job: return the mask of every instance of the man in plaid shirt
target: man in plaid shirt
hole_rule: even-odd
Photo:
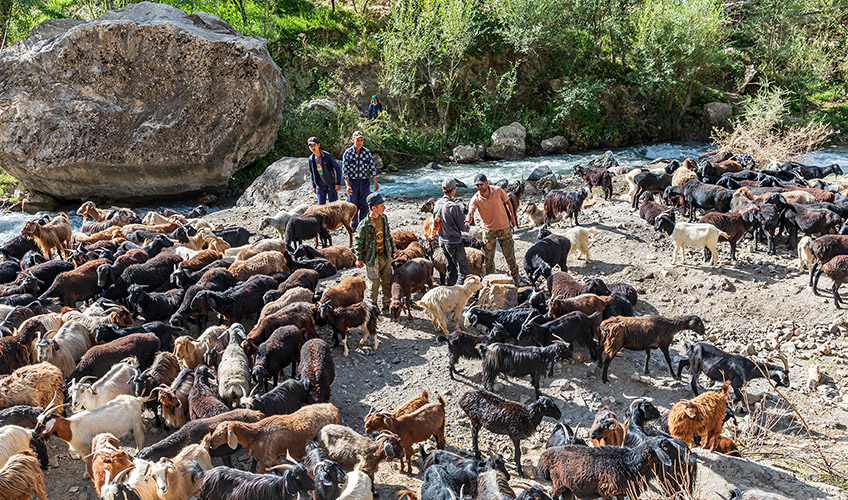
[[[351,223],[352,228],[356,228],[359,222],[367,216],[369,209],[367,198],[370,193],[370,182],[373,181],[374,191],[378,191],[379,187],[377,177],[377,171],[371,151],[364,147],[364,133],[358,130],[353,133],[352,139],[353,145],[343,153],[343,173],[348,195],[348,201],[358,206],[358,212],[354,217]]]

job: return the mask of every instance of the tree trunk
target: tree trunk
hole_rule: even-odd
[[[0,0],[0,27],[3,31],[1,40],[0,41],[0,50],[5,49],[9,29],[11,22],[14,4],[14,0]]]

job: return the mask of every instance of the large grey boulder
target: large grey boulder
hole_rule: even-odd
[[[732,105],[721,102],[711,102],[704,105],[704,111],[708,122],[711,126],[718,127],[724,126],[732,115],[733,109]]]
[[[613,151],[606,151],[603,155],[597,156],[588,162],[587,166],[591,168],[603,168],[608,169],[618,167],[619,163],[612,152]]]
[[[285,157],[268,166],[262,175],[255,179],[238,200],[235,206],[242,207],[253,207],[266,213],[275,213],[280,210],[284,210],[303,203],[318,203],[312,190],[308,167],[307,158],[297,158]]]
[[[543,178],[552,174],[553,173],[550,168],[546,165],[542,165],[535,168],[528,177],[527,180],[531,182],[536,182]]]
[[[515,160],[523,158],[525,155],[526,128],[516,121],[506,126],[501,127],[494,132],[491,137],[491,146],[486,149],[486,155],[492,159],[505,160]]]
[[[541,142],[541,147],[544,152],[549,154],[556,153],[566,150],[568,148],[569,144],[566,138],[562,136],[558,135],[551,138],[545,139]]]
[[[468,164],[477,162],[483,159],[487,149],[481,145],[474,146],[468,145],[461,145],[453,148],[453,158],[455,162],[462,164]]]
[[[28,38],[0,53],[0,166],[33,190],[64,199],[109,198],[121,200],[173,195],[225,187],[232,173],[266,154],[273,146],[288,85],[267,50],[265,40],[243,36],[222,20],[208,13],[189,14],[168,5],[144,2],[109,12],[92,21],[48,21],[36,27]]]

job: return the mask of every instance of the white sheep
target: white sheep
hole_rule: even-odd
[[[31,448],[30,441],[32,437],[31,430],[15,425],[5,425],[0,428],[0,468],[5,465],[8,459],[23,449]]]
[[[337,500],[373,500],[372,485],[371,481],[368,475],[362,471],[363,462],[359,462],[353,471],[347,473],[343,489]]]
[[[452,312],[458,330],[463,327],[463,319],[462,312],[470,297],[482,288],[482,281],[477,275],[469,275],[462,285],[442,286],[429,290],[416,304],[424,309],[431,320],[434,329],[440,330],[446,335],[450,334],[447,328],[446,312]]]
[[[194,444],[184,447],[174,459],[162,457],[150,466],[150,474],[155,480],[160,500],[184,500],[196,496],[199,492],[202,479],[191,472],[195,461],[204,471],[212,468],[211,458],[204,442],[203,444]]]
[[[672,186],[680,186],[689,180],[694,179],[698,179],[697,174],[691,170],[682,166],[677,168],[672,175]]]
[[[313,292],[303,287],[296,287],[290,289],[283,293],[283,295],[277,299],[264,305],[257,321],[258,322],[264,318],[281,310],[288,305],[298,302],[312,302],[314,294]]]
[[[664,214],[657,217],[655,228],[664,231],[669,234],[675,246],[673,257],[673,264],[677,264],[677,257],[678,251],[682,251],[683,257],[683,263],[685,263],[685,251],[686,247],[695,248],[707,247],[711,253],[710,266],[714,265],[717,258],[717,252],[716,248],[719,237],[730,238],[727,234],[710,224],[702,223],[691,223],[679,222],[675,224],[667,215]]]
[[[248,359],[240,344],[246,336],[246,331],[240,323],[233,323],[229,329],[229,342],[223,353],[219,364],[217,377],[219,382],[218,393],[222,400],[231,407],[249,394],[250,375]]]
[[[78,381],[72,380],[68,391],[71,398],[71,403],[73,408],[93,409],[101,406],[121,395],[134,395],[134,386],[129,379],[139,374],[138,367],[138,360],[133,357],[113,365],[107,373],[94,383],[87,383],[86,379],[95,377],[84,377]]]
[[[261,231],[267,227],[272,227],[278,231],[281,239],[285,239],[285,231],[287,223],[291,218],[302,214],[309,208],[309,204],[301,204],[288,211],[280,211],[273,217],[269,216],[263,217],[260,222],[259,231]]]
[[[52,338],[37,340],[36,345],[37,357],[38,361],[46,361],[58,367],[66,378],[73,371],[78,361],[92,345],[89,334],[89,330],[81,323],[76,321],[68,321],[63,324]]]
[[[598,232],[599,231],[595,228],[574,227],[568,229],[563,235],[568,238],[571,244],[569,254],[574,253],[579,253],[578,257],[583,257],[587,263],[590,261],[589,250],[590,241],[589,240],[589,236]]]
[[[814,259],[810,251],[810,245],[813,240],[810,236],[804,236],[799,241],[797,247],[797,251],[799,262],[799,269],[804,270],[811,268],[814,261]]]

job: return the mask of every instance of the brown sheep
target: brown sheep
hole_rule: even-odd
[[[393,269],[396,269],[407,262],[415,258],[425,258],[427,255],[425,248],[416,240],[408,244],[404,250],[395,250],[392,263]]]
[[[61,211],[58,215],[42,226],[39,224],[37,219],[28,220],[21,232],[22,235],[30,237],[36,244],[46,258],[51,260],[51,250],[55,250],[60,255],[62,259],[66,259],[66,249],[72,247],[72,232],[67,214]]]
[[[177,265],[177,268],[185,269],[191,272],[199,271],[208,265],[222,258],[222,253],[207,248],[206,250],[202,250],[189,259],[185,260]]]
[[[721,386],[721,392],[706,391],[690,400],[684,400],[673,405],[668,414],[668,425],[669,433],[674,437],[681,440],[689,447],[693,447],[693,438],[696,434],[701,437],[701,442],[710,447],[710,451],[714,451],[721,433],[726,411],[727,398],[729,394],[729,382],[725,381]]]
[[[272,239],[267,239],[261,240],[248,247],[243,249],[237,254],[236,261],[241,261],[246,260],[262,252],[269,251],[275,251],[283,253],[285,252],[285,243],[280,239]]]
[[[711,224],[719,229],[728,235],[728,237],[720,236],[718,242],[729,242],[731,251],[730,256],[732,261],[736,261],[736,247],[737,243],[752,227],[756,219],[756,211],[750,210],[742,214],[736,213],[726,213],[712,212],[705,215],[700,218],[698,222]],[[705,257],[709,250],[705,250]]]
[[[262,308],[258,321],[279,311],[291,304],[299,302],[312,303],[314,295],[313,292],[303,287],[296,287],[287,290],[277,299],[267,303]]]
[[[299,302],[290,305],[275,313],[264,318],[255,325],[241,345],[248,357],[253,356],[261,343],[267,340],[274,331],[281,326],[292,325],[305,330],[309,339],[318,338],[315,322],[317,315],[317,305]]]
[[[548,301],[548,315],[553,318],[557,318],[565,314],[575,311],[579,311],[590,317],[595,312],[603,312],[605,308],[613,302],[614,298],[612,295],[603,297],[593,294],[583,294],[573,298],[554,297]]]
[[[484,252],[478,249],[467,247],[465,249],[466,255],[469,265],[470,274],[476,275],[481,277],[485,276],[485,267],[486,257]],[[434,266],[434,270],[439,273],[439,279],[441,284],[445,284],[446,268],[446,264],[443,251],[440,246],[434,251],[432,261]]]
[[[266,251],[258,254],[243,261],[236,261],[230,265],[229,270],[234,277],[239,281],[244,281],[254,275],[260,274],[269,275],[276,272],[288,272],[285,255],[283,253],[275,251]]]
[[[25,366],[16,370],[10,375],[0,380],[0,410],[17,405],[24,405],[46,408],[56,396],[55,404],[59,407],[63,401],[63,391],[64,381],[61,370],[57,367],[47,362],[42,362],[37,364]]]
[[[354,267],[356,262],[356,256],[350,248],[342,246],[332,246],[318,249],[318,251],[323,257],[329,261],[339,270],[341,270]]]
[[[408,245],[414,241],[417,242],[418,240],[417,236],[413,232],[405,230],[396,230],[391,232],[391,235],[395,243],[396,250],[401,251],[405,249]]]
[[[714,452],[726,455],[740,458],[744,458],[737,446],[731,438],[719,435],[715,438],[714,442],[703,446],[705,448],[709,447],[714,450]]]
[[[336,286],[326,290],[319,301],[319,303],[329,302],[333,308],[348,306],[363,301],[366,288],[366,282],[360,277],[353,276],[345,278]]]
[[[343,226],[349,234],[349,246],[353,247],[353,230],[351,226],[351,222],[358,210],[355,204],[345,201],[336,201],[321,205],[314,205],[309,207],[304,213],[304,215],[315,213],[321,213],[327,216],[327,220],[325,226],[328,231],[334,231]],[[315,246],[318,247],[318,238],[316,235],[315,242]]]
[[[12,456],[0,471],[0,498],[7,500],[30,500],[32,492],[38,500],[47,500],[42,471],[39,466],[38,460],[32,450],[25,449]]]

